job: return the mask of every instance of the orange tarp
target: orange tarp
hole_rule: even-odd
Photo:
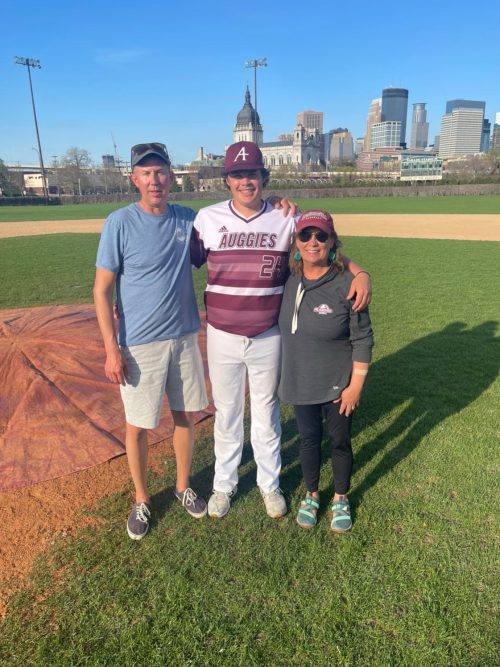
[[[104,353],[93,306],[85,305],[74,305],[0,311],[0,491],[12,490],[88,468],[124,453],[124,415],[118,387],[108,382],[104,374]],[[172,434],[173,425],[166,398],[160,425],[148,433],[149,443],[159,442]],[[206,344],[205,323],[203,318],[200,345],[206,369]],[[207,409],[196,414],[197,422],[215,413],[211,402]]]

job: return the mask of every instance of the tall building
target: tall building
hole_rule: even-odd
[[[400,146],[406,147],[406,127],[408,96],[408,90],[400,88],[387,88],[382,90],[381,122],[390,121],[401,122]]]
[[[318,130],[320,134],[323,134],[323,112],[317,111],[308,110],[301,112],[297,113],[296,122],[297,126],[301,125],[307,130]]]
[[[412,127],[411,132],[410,148],[426,148],[428,144],[428,136],[429,124],[427,121],[427,112],[425,107],[425,103],[413,103]]]
[[[367,125],[366,132],[364,140],[364,145],[363,149],[366,151],[370,150],[371,146],[371,131],[374,124],[380,123],[381,119],[381,114],[382,98],[376,98],[371,101],[368,113],[367,120]]]
[[[370,150],[381,148],[399,148],[401,144],[401,121],[386,121],[384,122],[376,123],[372,126],[371,133],[371,141]]]
[[[251,141],[261,146],[263,142],[263,131],[257,111],[252,107],[249,89],[247,85],[245,96],[245,102],[240,112],[238,113],[236,123],[233,129],[233,139],[235,143],[241,141]]]
[[[339,128],[331,131],[331,138],[329,154],[329,161],[336,161],[340,162],[352,160],[354,157],[354,152],[353,137],[347,128]]]
[[[495,117],[495,125],[500,125],[500,112],[496,112]]]
[[[490,146],[491,149],[499,149],[500,147],[500,123],[495,123],[493,127],[493,129]],[[500,117],[498,120],[500,121]]]
[[[447,113],[442,116],[439,151],[439,157],[446,158],[476,153],[480,152],[483,131],[484,109],[484,103],[479,103],[466,100],[454,100],[446,104]],[[456,103],[467,103],[463,106],[457,106]]]
[[[490,145],[490,138],[491,124],[489,119],[483,119],[482,135],[481,138],[480,152],[485,152],[489,151]]]
[[[355,141],[355,152],[356,158],[364,149],[365,141],[365,137],[357,137]]]

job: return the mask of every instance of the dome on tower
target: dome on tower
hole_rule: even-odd
[[[250,100],[250,93],[247,85],[245,96],[245,101],[244,105],[241,110],[238,114],[236,121],[236,125],[250,125],[254,127],[260,125],[260,121],[259,116],[257,112],[253,107]]]

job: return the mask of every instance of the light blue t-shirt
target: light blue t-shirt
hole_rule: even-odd
[[[165,215],[148,214],[136,203],[113,212],[107,219],[102,232],[95,266],[117,274],[116,286],[119,315],[119,345],[124,346],[136,345],[156,341],[177,338],[199,330],[200,323],[193,285],[190,258],[190,239],[195,213],[192,209],[170,204]]]

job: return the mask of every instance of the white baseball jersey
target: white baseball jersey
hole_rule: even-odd
[[[288,273],[288,258],[292,233],[295,227],[294,218],[264,202],[260,211],[247,220],[239,214],[230,200],[200,209],[195,220],[193,232],[202,252],[207,259],[208,275],[205,301],[207,320],[214,328],[249,337],[256,336],[277,324],[284,286]]]

